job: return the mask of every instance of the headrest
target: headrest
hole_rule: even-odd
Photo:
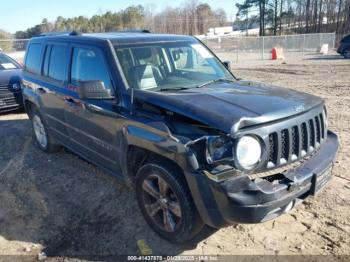
[[[154,77],[153,70],[151,65],[141,65],[133,68],[134,72],[136,73],[139,78],[139,79],[144,78],[149,78]]]
[[[137,48],[132,50],[133,54],[136,59],[146,59],[150,57],[151,57],[152,53],[151,49],[149,48]]]
[[[157,87],[157,84],[154,75],[153,69],[151,65],[140,65],[132,68],[131,67],[130,74],[134,76],[133,81],[135,81],[136,86],[134,87],[141,89],[148,89]]]

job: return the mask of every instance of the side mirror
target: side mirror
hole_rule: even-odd
[[[231,70],[231,61],[223,61],[224,66],[229,70]]]
[[[79,84],[78,90],[79,98],[82,99],[109,99],[115,97],[111,94],[111,90],[106,88],[105,87],[104,83],[102,81],[98,81],[92,80],[94,81],[80,81]]]

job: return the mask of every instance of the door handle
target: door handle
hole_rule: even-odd
[[[72,106],[76,104],[76,101],[74,99],[70,97],[66,97],[65,99],[64,97],[64,102],[70,106]]]
[[[41,87],[40,87],[36,89],[38,90],[37,91],[42,94],[46,93],[45,89]]]

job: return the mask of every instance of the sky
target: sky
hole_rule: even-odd
[[[149,0],[127,1],[109,0],[97,0],[93,1],[89,0],[56,0],[52,1],[46,0],[0,0],[0,29],[13,33],[20,30],[24,30],[37,24],[41,23],[42,19],[46,18],[50,21],[54,21],[58,15],[66,18],[83,15],[89,17],[107,11],[118,11],[132,5],[140,4],[144,6],[149,7],[157,13],[168,6],[177,7],[185,3],[185,0],[173,1],[175,0],[163,0],[159,1]],[[235,17],[236,9],[234,0],[201,0],[200,3],[207,3],[214,9],[219,8],[223,8],[226,12],[230,20]]]

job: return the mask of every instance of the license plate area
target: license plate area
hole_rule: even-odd
[[[332,171],[333,165],[331,164],[330,166],[325,169],[322,173],[318,174],[314,174],[313,179],[313,185],[311,190],[311,194],[314,195],[315,195],[324,188],[326,184],[330,181],[332,175]]]

